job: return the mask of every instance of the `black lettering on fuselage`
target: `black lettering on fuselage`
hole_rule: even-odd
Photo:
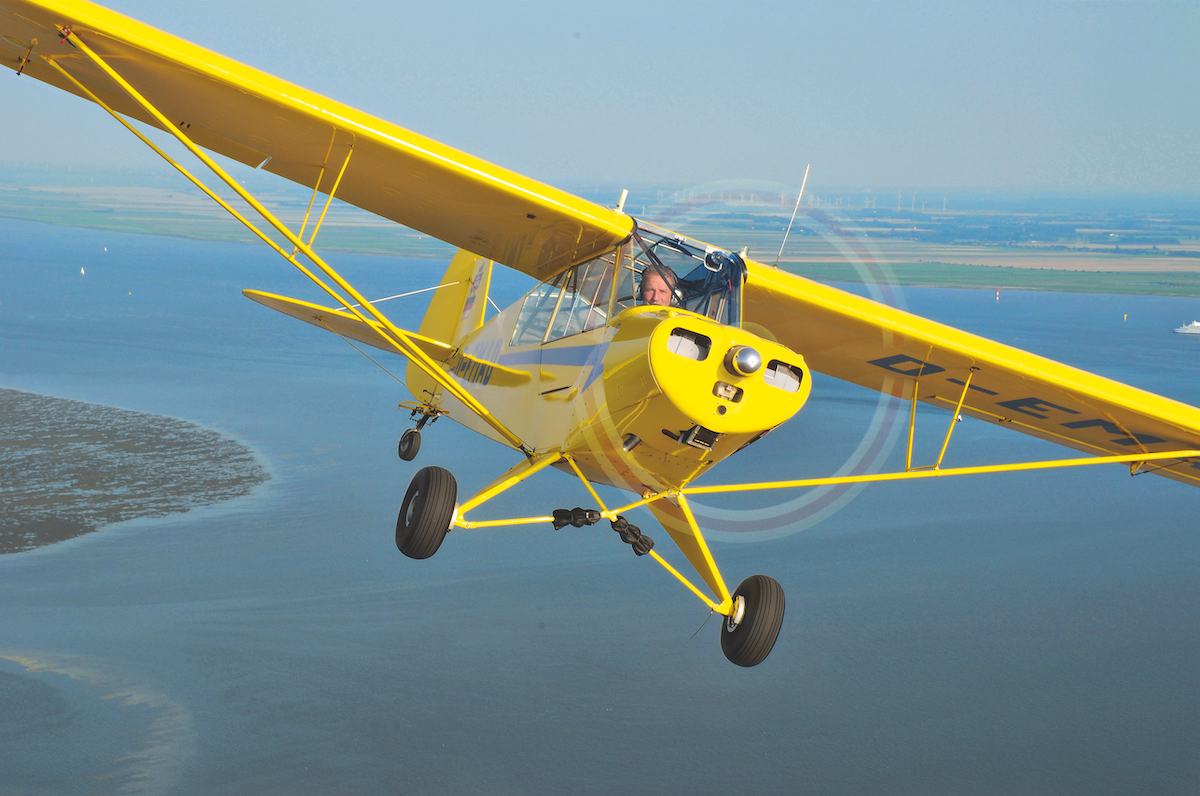
[[[489,363],[464,357],[455,366],[452,372],[468,383],[478,383],[486,385],[489,381],[494,369]]]

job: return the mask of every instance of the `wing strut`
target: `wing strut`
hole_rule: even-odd
[[[912,448],[915,424],[915,411],[919,382],[919,377],[913,381],[913,392],[908,435],[908,447],[906,457],[906,471],[931,469],[936,471],[940,469],[953,432],[960,418],[960,413],[974,374],[979,368],[971,367],[964,382],[961,395],[951,415],[950,423],[937,459],[934,464],[915,468],[911,467]]]
[[[381,331],[398,352],[410,359],[452,395],[491,426],[515,447],[529,456],[533,451],[471,395],[446,375],[413,341],[407,333],[397,327],[362,296],[300,238],[281,222],[115,71],[68,27],[58,26],[61,36],[90,59],[156,120],[162,129],[167,130],[295,247],[293,251],[302,253],[323,273],[356,302],[356,307],[296,259],[295,254],[289,254],[149,140],[59,65],[54,58],[42,56],[50,65],[120,122],[214,200],[365,324],[370,324],[358,307],[366,310],[382,327]],[[337,185],[329,194],[331,202]],[[350,155],[342,166],[343,174]]]
[[[1200,458],[1200,450],[1191,449],[1151,453],[1145,452],[1134,454],[977,466],[942,469],[914,469],[902,472],[866,474],[782,481],[713,486],[685,487],[677,491],[688,495],[751,491],[891,481],[912,480],[937,477],[1021,471],[1118,463],[1131,464],[1131,476],[1139,466],[1150,461],[1177,459],[1182,460]]]
[[[344,175],[354,151],[353,145],[348,152],[311,235],[307,245],[312,246]],[[303,240],[308,221],[310,217],[313,205],[323,180],[329,157],[332,153],[337,134],[336,128],[330,139],[329,148],[314,185],[313,195],[308,206],[298,237]],[[292,254],[296,254],[298,250],[294,248]]]

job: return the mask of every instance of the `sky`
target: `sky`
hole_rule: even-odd
[[[556,185],[680,186],[719,181],[798,183],[808,162],[813,164],[810,187],[889,192],[928,189],[1016,190],[1079,193],[1200,193],[1200,60],[1194,37],[1200,26],[1200,3],[932,3],[520,2],[492,3],[446,0],[435,3],[193,0],[186,3],[109,0],[116,10],[485,159]],[[157,167],[152,157],[98,110],[31,80],[4,79],[1,96],[16,123],[0,126],[0,164],[91,164],[107,167]]]

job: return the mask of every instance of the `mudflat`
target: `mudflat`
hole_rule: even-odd
[[[239,497],[271,477],[247,446],[224,434],[174,418],[14,390],[0,388],[0,554],[16,553],[89,533],[111,524],[142,517],[162,516]]]

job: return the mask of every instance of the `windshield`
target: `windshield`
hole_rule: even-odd
[[[737,254],[705,245],[640,221],[631,238],[624,246],[626,256],[622,257],[622,275],[617,301],[624,306],[643,304],[680,307],[732,326],[740,326],[741,316],[740,297],[746,271],[744,260]]]
[[[641,222],[628,241],[616,250],[581,264],[536,287],[524,299],[509,343],[513,346],[548,342],[603,326],[611,315],[633,306],[669,306],[683,308],[731,326],[741,326],[741,291],[747,269],[740,255],[711,247]]]

